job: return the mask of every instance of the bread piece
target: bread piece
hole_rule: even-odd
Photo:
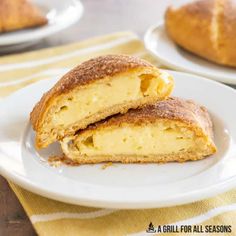
[[[166,12],[165,19],[166,30],[171,38],[180,46],[191,52],[211,61],[221,64],[231,66],[236,66],[236,39],[235,41],[236,33],[236,6],[235,1],[229,0],[200,0],[187,4],[179,8],[175,9],[173,7],[169,7]]]
[[[39,26],[47,24],[47,19],[43,15],[39,9],[30,2],[27,0],[0,0],[0,32],[6,32],[16,30],[33,27]]]
[[[223,64],[236,67],[236,1],[234,0],[222,0],[224,4],[221,4],[221,13],[218,17],[218,35],[219,33],[218,40],[218,44],[220,55],[221,60]]]
[[[64,137],[75,133],[77,130],[86,128],[90,124],[101,120],[109,116],[119,113],[124,113],[131,108],[136,108],[149,103],[167,98],[170,94],[173,88],[173,80],[171,76],[155,67],[147,62],[137,58],[125,55],[106,55],[85,62],[80,65],[68,73],[49,91],[45,94],[33,110],[30,117],[33,127],[36,132],[36,146],[39,148],[45,147],[51,143]]]
[[[212,123],[209,115],[206,109],[190,101],[177,98],[169,98],[168,100],[157,102],[139,109],[129,111],[125,114],[116,115],[101,122],[91,125],[86,129],[78,132],[73,136],[69,137],[65,137],[61,143],[62,149],[67,158],[79,163],[98,163],[107,161],[111,162],[134,163],[138,162],[142,163],[153,162],[167,162],[176,161],[181,162],[189,160],[199,160],[216,152],[216,147],[213,141],[213,136]]]

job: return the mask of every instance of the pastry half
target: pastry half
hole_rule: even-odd
[[[28,0],[0,0],[0,32],[5,32],[22,29],[27,28],[35,27],[47,24],[47,20],[45,16],[41,13],[40,9]]]
[[[139,109],[129,111],[125,114],[116,115],[96,124],[90,126],[86,129],[78,132],[74,135],[70,137],[65,137],[61,143],[62,149],[66,157],[78,163],[97,163],[110,161],[111,162],[134,163],[138,162],[142,163],[155,162],[169,162],[176,161],[181,162],[189,160],[199,160],[216,152],[216,147],[213,141],[213,132],[211,119],[206,109],[190,101],[177,98],[169,98],[168,100],[157,102]]]
[[[173,80],[171,76],[145,61],[132,56],[122,55],[105,55],[85,62],[80,65],[68,73],[49,91],[42,97],[40,101],[33,110],[30,117],[33,127],[36,132],[36,147],[41,148],[45,147],[54,141],[59,140],[68,135],[72,135],[78,130],[86,128],[88,125],[94,123],[114,114],[127,112],[131,108],[135,108],[167,98],[173,90]]]
[[[165,15],[165,23],[166,29],[170,37],[180,46],[191,52],[211,61],[221,64],[236,67],[236,39],[235,41],[236,33],[236,2],[233,0],[196,0],[198,1],[191,2],[179,8],[169,7]]]

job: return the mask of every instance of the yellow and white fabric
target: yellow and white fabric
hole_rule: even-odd
[[[232,232],[224,235],[236,235],[236,189],[210,199],[186,205],[167,208],[142,210],[127,210],[99,209],[68,204],[48,199],[32,193],[23,189],[15,184],[10,183],[11,188],[13,189],[28,215],[38,234],[44,236],[71,236],[78,235],[82,236],[93,235],[111,236],[127,235],[131,236],[154,235],[146,232],[150,221],[154,226],[171,224],[178,225],[231,225]],[[145,59],[159,66],[161,65],[145,50],[143,43],[139,40],[137,36],[129,32],[123,32],[88,40],[83,42],[27,53],[2,57],[0,59],[0,96],[4,97],[21,88],[36,81],[58,76],[62,74],[83,61],[96,56],[104,54],[126,54],[135,55]],[[223,235],[218,233],[204,234],[206,233],[197,233],[197,235]],[[158,235],[178,235],[169,233],[168,234],[158,233]],[[187,235],[194,235],[189,233]]]

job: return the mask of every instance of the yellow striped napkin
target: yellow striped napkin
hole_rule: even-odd
[[[236,189],[210,199],[182,206],[168,208],[141,210],[124,210],[102,209],[78,206],[64,203],[48,199],[29,192],[10,182],[11,187],[26,211],[38,234],[44,236],[79,235],[83,236],[92,235],[153,235],[151,221],[156,231],[160,225],[162,232],[155,232],[161,235],[177,235],[173,233],[162,233],[168,229],[167,224],[176,226],[185,225],[202,225],[205,229],[212,230],[217,224],[219,228],[231,226],[231,233],[209,233],[209,235],[236,235]],[[158,62],[146,51],[142,43],[137,36],[129,32],[122,32],[89,40],[82,42],[35,52],[3,57],[0,60],[0,95],[3,97],[29,84],[39,80],[46,79],[57,76],[70,68],[89,58],[103,54],[119,53],[135,55],[145,59],[159,66]],[[200,233],[186,233],[185,235],[208,235],[208,233],[201,233],[201,227],[195,229]],[[148,233],[145,231],[149,229]]]

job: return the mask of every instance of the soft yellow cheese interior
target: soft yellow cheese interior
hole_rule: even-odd
[[[95,131],[88,136],[78,136],[75,140],[73,144],[74,148],[71,149],[76,149],[77,154],[90,156],[105,155],[145,155],[166,154],[175,152],[187,151],[195,146],[196,144],[194,140],[195,136],[193,132],[183,127],[182,128],[166,126],[162,124],[150,124],[145,126],[132,126],[118,127],[113,129],[107,128]]]
[[[127,76],[118,76],[114,79],[105,81],[103,80],[94,83],[81,89],[77,92],[75,92],[72,96],[62,100],[57,106],[57,110],[53,112],[52,119],[51,121],[54,127],[59,125],[66,126],[83,119],[89,116],[98,112],[103,109],[109,108],[115,105],[139,99],[146,96],[157,96],[165,92],[164,89],[169,89],[168,83],[170,83],[170,79],[166,78],[166,74],[167,73],[163,72],[163,79],[157,77],[149,74],[144,74],[140,75],[134,74]]]

